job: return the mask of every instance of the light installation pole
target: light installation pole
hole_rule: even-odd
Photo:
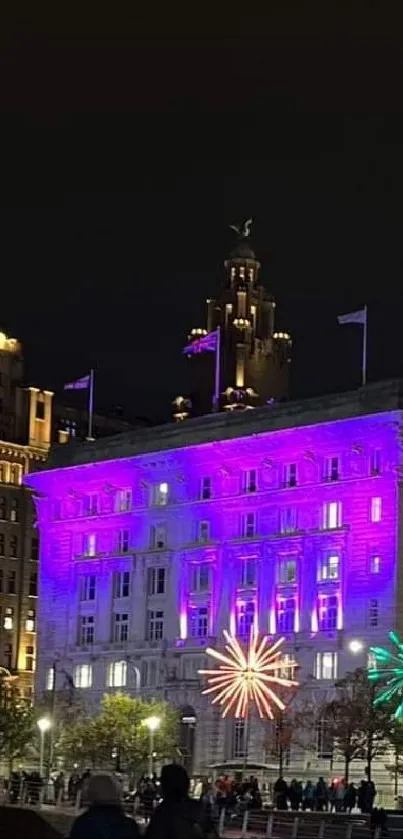
[[[161,721],[160,717],[156,716],[150,716],[144,720],[144,725],[148,728],[149,734],[149,763],[148,767],[149,775],[151,778],[153,774],[154,748],[154,739],[155,733],[158,729],[160,727]]]

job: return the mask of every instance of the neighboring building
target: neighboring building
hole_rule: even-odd
[[[192,343],[220,326],[221,333],[220,376],[220,408],[233,411],[263,405],[272,400],[284,400],[288,395],[289,371],[291,340],[289,333],[275,331],[275,301],[259,280],[260,264],[248,241],[249,229],[246,224],[239,236],[238,243],[225,263],[225,282],[217,299],[207,299],[207,328],[193,328],[188,337],[188,342]],[[175,400],[174,417],[179,420],[185,419],[189,413],[200,415],[211,412],[214,383],[214,353],[193,354],[188,360],[190,385],[190,404],[184,409],[182,396]]]
[[[75,392],[68,399],[68,395],[64,394],[64,399],[54,399],[52,414],[53,442],[64,444],[68,442],[83,441],[88,437],[88,409],[75,403],[83,396],[81,392]],[[135,427],[147,424],[145,420],[138,418],[130,422],[117,412],[112,413],[94,413],[92,427],[93,438],[97,439],[122,433],[129,431]]]
[[[39,552],[38,535],[35,525],[36,515],[31,499],[31,491],[22,484],[22,477],[45,461],[50,447],[51,429],[52,392],[32,387],[23,387],[23,362],[21,346],[18,341],[0,333],[0,666],[19,676],[18,685],[27,697],[32,694],[36,650],[38,556]]]
[[[189,765],[197,774],[225,761],[242,764],[246,735],[242,721],[224,720],[202,692],[198,670],[206,665],[205,646],[222,644],[222,630],[228,628],[244,639],[254,621],[262,633],[285,636],[285,652],[300,664],[299,679],[304,684],[303,695],[319,706],[331,693],[335,679],[359,666],[367,667],[370,645],[384,643],[389,628],[403,629],[402,497],[402,465],[403,382],[392,381],[368,386],[357,391],[232,414],[211,415],[181,424],[140,431],[72,449],[68,468],[59,468],[56,452],[46,471],[28,476],[25,483],[35,491],[41,540],[39,693],[51,688],[53,661],[58,661],[58,680],[70,673],[81,696],[97,702],[106,691],[118,690],[165,698],[182,710],[181,747]],[[307,777],[329,772],[329,745],[324,728],[319,726],[313,752],[292,751],[292,773]],[[270,724],[253,718],[250,731],[249,760],[277,769]],[[353,763],[350,771],[362,778],[363,764]],[[344,771],[335,760],[332,772]]]

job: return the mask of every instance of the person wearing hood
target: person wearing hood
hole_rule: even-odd
[[[83,792],[89,805],[87,810],[76,819],[70,833],[69,839],[140,839],[140,833],[135,821],[125,816],[122,806],[122,789],[119,780],[110,773],[94,773],[88,779],[86,788]]]
[[[145,839],[218,839],[216,831],[201,802],[189,797],[189,788],[190,784],[189,777],[184,767],[178,764],[168,764],[162,768],[160,781],[163,800],[154,811],[145,833]]]

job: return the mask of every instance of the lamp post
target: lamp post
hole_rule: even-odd
[[[153,764],[154,742],[154,737],[155,733],[158,729],[160,727],[161,721],[160,717],[156,716],[150,716],[144,720],[144,725],[148,728],[149,734],[149,767],[148,765],[149,776],[152,777],[153,773]]]
[[[37,722],[40,734],[40,749],[39,772],[41,777],[43,777],[44,759],[44,747],[45,733],[50,729],[52,724],[51,720],[47,717],[41,717]]]

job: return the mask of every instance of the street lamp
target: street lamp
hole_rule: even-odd
[[[51,727],[52,723],[49,717],[41,717],[37,722],[38,727],[40,732],[40,754],[39,771],[41,778],[43,775],[44,753],[44,744],[45,734]]]
[[[153,769],[154,737],[155,733],[158,729],[160,727],[161,721],[160,717],[156,716],[150,716],[144,720],[144,725],[148,728],[149,734],[149,765],[148,769],[150,778],[153,774]]]
[[[363,651],[364,647],[364,643],[359,639],[353,639],[349,642],[348,647],[351,653],[356,654],[358,654]]]

